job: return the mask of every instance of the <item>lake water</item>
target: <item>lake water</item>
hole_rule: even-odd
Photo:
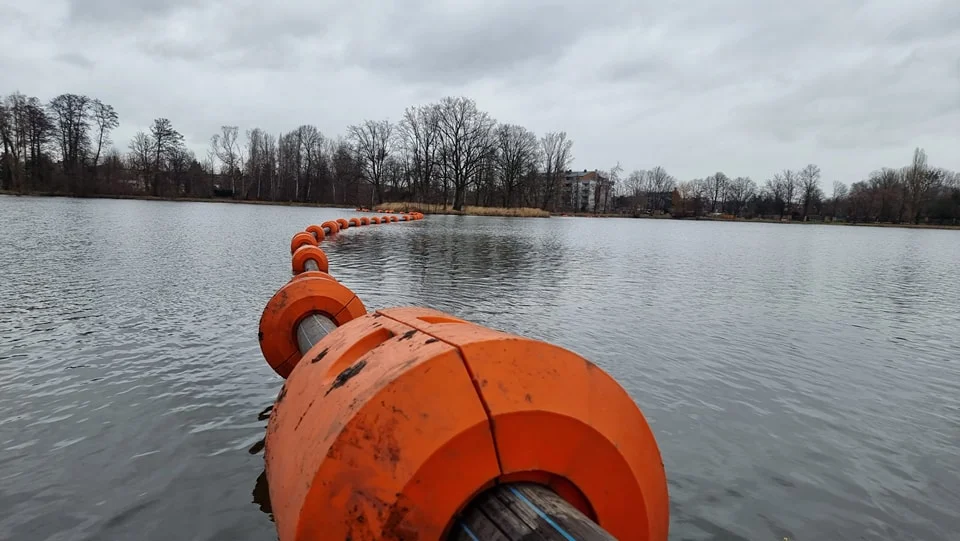
[[[414,223],[349,230],[325,245],[333,273],[373,308],[423,304],[496,328],[558,343],[591,359],[618,379],[642,408],[658,439],[670,483],[672,539],[760,540],[879,539],[956,539],[960,528],[960,232],[948,231],[615,219],[509,219],[432,216]],[[275,539],[274,527],[250,496],[264,462],[247,450],[264,435],[258,413],[271,404],[282,383],[261,358],[255,335],[263,304],[289,277],[289,238],[310,223],[356,214],[351,211],[245,205],[0,197],[0,540],[254,540]]]

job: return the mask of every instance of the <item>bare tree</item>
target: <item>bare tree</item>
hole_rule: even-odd
[[[833,186],[832,202],[833,210],[833,217],[835,218],[839,215],[839,211],[848,195],[849,189],[845,183],[838,181],[834,181]]]
[[[785,169],[782,174],[782,179],[784,190],[784,198],[786,205],[786,209],[791,215],[796,200],[799,187],[798,175],[793,170]]]
[[[112,143],[110,139],[110,132],[119,126],[119,119],[118,115],[112,106],[104,103],[98,99],[94,99],[91,104],[91,116],[93,120],[96,131],[95,137],[96,145],[92,165],[95,169],[99,164],[101,155],[104,148]]]
[[[723,172],[718,172],[713,175],[706,178],[706,180],[709,186],[708,191],[711,201],[711,212],[716,213],[718,208],[722,209],[723,199],[729,179]]]
[[[927,156],[923,149],[916,147],[912,163],[907,169],[905,176],[905,185],[909,193],[912,223],[919,224],[921,213],[931,194],[942,180],[943,175],[940,171],[932,169],[927,165]]]
[[[49,106],[56,128],[56,136],[61,152],[61,163],[63,171],[71,182],[73,191],[82,193],[87,191],[86,183],[82,178],[81,173],[86,160],[90,145],[89,130],[89,113],[92,102],[87,96],[72,94],[62,94],[52,99]]]
[[[231,184],[231,191],[235,197],[239,195],[242,199],[247,196],[243,180],[243,170],[242,165],[244,161],[241,144],[238,139],[239,130],[237,126],[221,126],[221,133],[213,135],[211,139],[211,151],[223,166],[221,172],[227,175]]]
[[[765,189],[769,195],[773,200],[779,215],[781,221],[783,219],[787,206],[786,194],[787,188],[783,174],[777,173],[774,177],[766,182]]]
[[[737,177],[727,183],[727,187],[725,196],[728,203],[734,216],[740,216],[747,202],[756,195],[757,188],[756,183],[748,177]]]
[[[539,159],[539,148],[536,136],[533,132],[519,125],[503,124],[498,126],[495,133],[496,145],[495,161],[500,182],[503,192],[503,205],[507,207],[513,206],[516,189],[523,178],[532,170],[536,170]]]
[[[413,185],[413,196],[415,200],[423,202],[430,189],[439,166],[439,149],[440,143],[439,118],[439,110],[436,104],[407,108],[399,125],[401,144],[408,158],[411,178]]]
[[[255,187],[255,196],[258,200],[266,197],[273,200],[276,196],[276,138],[258,127],[247,132],[247,156],[245,177],[250,179]]]
[[[153,162],[153,172],[152,193],[155,197],[160,195],[160,186],[161,174],[166,160],[183,145],[183,136],[176,130],[172,127],[172,123],[167,118],[156,118],[151,128],[151,137],[153,146],[152,150]]]
[[[23,190],[25,173],[23,161],[25,157],[28,137],[27,118],[27,98],[23,94],[15,93],[7,97],[0,106],[0,140],[2,140],[4,151],[4,167],[5,177],[3,183],[4,189]]]
[[[619,196],[623,195],[623,181],[621,177],[623,170],[621,165],[619,162],[608,171],[605,174],[609,182],[609,187],[606,191],[603,206],[603,212],[608,212],[610,205],[610,200],[611,196]]]
[[[348,134],[354,144],[358,159],[361,164],[364,178],[374,186],[374,198],[373,205],[384,202],[383,178],[385,170],[384,166],[393,149],[393,125],[387,120],[378,121],[366,120],[361,124],[348,127]]]
[[[152,163],[152,153],[154,146],[153,137],[141,131],[136,133],[130,143],[129,148],[130,151],[128,159],[129,164],[138,174],[138,182],[141,186],[148,181]]]
[[[438,123],[440,135],[440,155],[445,178],[450,179],[454,186],[453,209],[459,211],[464,207],[467,185],[479,175],[484,162],[494,145],[491,134],[495,124],[492,118],[485,112],[480,111],[473,100],[462,97],[447,97],[440,102],[438,112],[439,116]]]
[[[540,139],[541,151],[541,157],[543,161],[544,182],[542,198],[542,209],[549,210],[556,208],[562,181],[570,164],[573,160],[572,149],[573,142],[567,138],[566,132],[550,132]]]
[[[813,204],[817,204],[822,198],[822,191],[819,185],[821,174],[820,168],[814,164],[810,164],[798,173],[798,180],[802,205],[802,217],[805,222]]]

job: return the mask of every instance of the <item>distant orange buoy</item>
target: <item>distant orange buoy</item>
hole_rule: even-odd
[[[326,234],[322,226],[316,225],[310,225],[304,230],[308,233],[313,234],[316,239],[318,243],[325,240]]]
[[[319,241],[311,234],[304,232],[299,232],[292,237],[291,242],[291,254],[295,252],[299,248],[306,245],[317,246]]]
[[[348,220],[341,218],[340,218],[336,220],[341,230],[346,229],[350,226],[350,224]]]
[[[308,270],[306,264],[308,260],[313,260],[317,265],[317,270],[328,273],[329,267],[328,259],[324,251],[317,246],[309,245],[299,247],[294,253],[292,259],[292,273],[298,274]]]
[[[365,216],[359,218],[360,225],[369,225],[370,223],[370,218]]]
[[[321,228],[327,228],[330,230],[330,234],[334,234],[338,232],[340,228],[340,224],[336,221],[326,221],[321,224]]]

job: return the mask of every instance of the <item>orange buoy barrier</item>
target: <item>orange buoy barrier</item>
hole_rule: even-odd
[[[323,226],[311,225],[305,228],[306,232],[311,234],[314,236],[318,243],[324,241],[326,236],[326,232]]]
[[[341,230],[346,229],[350,226],[350,225],[349,221],[343,218],[340,218],[336,220]]]
[[[370,217],[370,223],[373,224],[379,224],[380,222],[380,218],[375,216],[374,217]]]
[[[295,275],[309,270],[324,272],[328,272],[329,268],[328,258],[323,250],[313,244],[299,247],[294,253],[292,259],[292,270]],[[309,264],[313,261],[313,265]]]
[[[326,221],[321,224],[322,228],[329,230],[329,234],[334,234],[340,231],[340,224],[336,221],[330,220],[332,221]]]
[[[668,532],[669,506],[666,479],[657,443],[640,409],[609,375],[582,357],[554,345],[485,328],[438,311],[422,308],[393,308],[370,313],[353,292],[329,274],[329,263],[323,249],[305,241],[292,255],[293,278],[269,300],[259,323],[260,348],[267,362],[286,382],[275,403],[266,435],[266,476],[280,541],[327,539],[449,539],[472,541],[493,522],[505,539],[575,539],[563,529],[569,526],[579,539],[665,541]],[[422,213],[383,216],[379,223],[421,220]],[[341,219],[318,227],[324,238],[340,230]],[[319,239],[317,225],[300,234]],[[361,225],[363,220],[351,217],[345,227]]]
[[[307,245],[317,246],[318,242],[314,235],[304,232],[299,232],[292,237],[290,246],[291,254],[301,247]]]
[[[360,225],[364,225],[365,226],[370,224],[370,220],[369,217],[364,216],[359,218]]]

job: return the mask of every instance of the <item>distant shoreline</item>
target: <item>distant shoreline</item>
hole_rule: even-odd
[[[451,208],[441,209],[415,203],[403,203],[393,202],[375,206],[375,209],[384,208],[400,212],[404,209],[417,210],[426,214],[449,215],[465,215],[495,217],[574,217],[639,219],[749,223],[762,223],[788,225],[818,225],[918,229],[960,230],[960,225],[936,224],[908,224],[834,221],[786,221],[757,218],[750,219],[738,218],[691,217],[675,218],[669,215],[647,215],[635,216],[624,214],[561,213],[553,214],[535,209],[496,207],[465,207],[466,211],[455,211]],[[344,209],[355,208],[350,205],[341,204],[281,201],[240,200],[227,198],[175,197],[140,195],[94,194],[86,196],[62,193],[33,192],[23,193],[0,189],[0,196],[21,197],[53,197],[83,199],[102,199],[177,202],[220,203],[313,208],[339,208]]]
[[[295,207],[328,208],[354,208],[350,205],[342,204],[285,201],[240,200],[236,199],[211,197],[207,198],[195,197],[176,197],[140,195],[104,194],[81,195],[61,193],[30,192],[22,193],[5,190],[0,190],[0,195],[16,197],[48,197],[86,199],[142,200],[147,201],[180,202],[217,203],[260,205]]]

